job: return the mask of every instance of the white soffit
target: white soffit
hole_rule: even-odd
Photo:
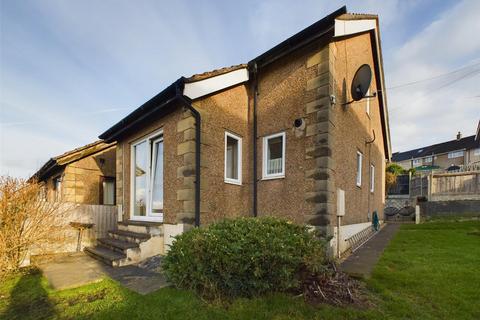
[[[224,89],[247,81],[249,80],[249,74],[247,68],[243,68],[237,70],[202,80],[190,83],[186,83],[185,85],[183,94],[191,99],[195,99]]]
[[[337,37],[349,35],[363,32],[376,29],[376,19],[349,20],[335,19],[335,37]]]

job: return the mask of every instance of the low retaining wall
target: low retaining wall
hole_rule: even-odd
[[[460,217],[480,217],[480,200],[453,200],[451,201],[438,201],[420,202],[419,204],[422,218],[430,218],[449,217],[453,216]]]

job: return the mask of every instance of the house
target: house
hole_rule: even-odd
[[[44,198],[49,201],[58,201],[75,203],[80,204],[92,204],[115,205],[115,181],[116,173],[115,162],[116,158],[115,143],[106,143],[102,141],[95,142],[72,150],[48,160],[31,178],[43,184]]]
[[[480,167],[480,121],[479,121],[476,134],[470,136],[464,137],[458,132],[456,139],[436,144],[415,149],[403,152],[397,152],[392,154],[392,161],[406,169],[415,168],[418,170],[447,169],[453,167],[477,166]]]
[[[116,142],[117,184],[116,198],[122,220],[107,239],[100,239],[98,246],[86,249],[88,253],[113,265],[125,265],[166,251],[174,236],[195,226],[203,226],[225,218],[270,215],[286,218],[296,223],[307,224],[328,236],[336,235],[337,193],[344,195],[345,215],[342,220],[340,244],[342,252],[348,248],[346,238],[370,226],[373,211],[383,220],[385,163],[390,157],[390,142],[378,20],[377,15],[349,14],[344,6],[247,63],[179,79],[99,136],[107,143]],[[356,71],[364,64],[370,65],[373,75],[369,97],[352,103],[349,88]]]

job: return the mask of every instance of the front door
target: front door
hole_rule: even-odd
[[[163,165],[163,138],[162,134],[157,133],[139,141],[132,145],[131,150],[131,207],[131,220],[154,221],[163,222],[163,188],[164,184]]]

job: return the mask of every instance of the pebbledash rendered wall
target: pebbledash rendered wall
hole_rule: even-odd
[[[349,84],[359,66],[367,62],[373,69],[374,65],[369,34],[331,43],[319,42],[280,59],[259,71],[257,116],[258,126],[257,148],[258,182],[258,215],[281,216],[297,223],[311,225],[329,235],[334,235],[336,223],[336,189],[340,188],[346,191],[346,215],[342,221],[349,233],[370,225],[370,214],[376,210],[383,220],[385,156],[379,106],[376,98],[370,100],[370,116],[365,113],[365,99],[346,108],[342,106],[343,81]],[[253,97],[249,83],[236,86],[196,100],[192,103],[202,115],[201,194],[201,224],[204,225],[227,217],[252,216],[252,188],[254,180],[252,169]],[[194,221],[195,120],[187,110],[173,108],[171,112],[158,115],[140,128],[120,140],[117,149],[117,202],[123,205],[123,219],[129,218],[130,180],[130,144],[149,133],[163,128],[165,152],[164,223],[192,226]],[[263,137],[280,132],[286,133],[285,178],[262,180],[262,160]],[[242,137],[242,185],[235,185],[224,183],[224,163],[225,131]],[[363,152],[362,187],[356,187],[356,150]],[[375,164],[375,189],[370,193],[370,163]],[[294,126],[295,119],[303,119],[306,125],[299,128]],[[367,144],[373,137],[373,129],[376,135],[373,143]],[[376,88],[375,79],[372,85],[372,93]],[[331,95],[336,96],[336,104],[331,99]]]

